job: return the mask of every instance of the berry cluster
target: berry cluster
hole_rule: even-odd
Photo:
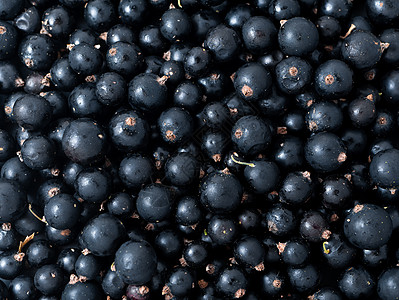
[[[292,300],[399,299],[399,0],[0,0],[0,300],[152,300],[269,299]]]

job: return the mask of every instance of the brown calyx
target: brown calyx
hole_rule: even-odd
[[[24,61],[25,65],[29,68],[33,67],[34,63],[33,62],[30,58],[26,58]]]
[[[155,80],[161,85],[165,85],[167,80],[169,79],[169,76],[165,75],[161,77],[159,77]]]
[[[69,51],[71,51],[75,45],[76,44],[67,44],[66,47]]]
[[[310,100],[308,100],[306,104],[307,107],[310,107],[314,102],[314,100],[312,99]]]
[[[171,53],[169,49],[168,51],[163,54],[163,58],[165,61],[169,61],[171,57]]]
[[[149,293],[149,289],[148,287],[143,285],[144,286],[140,286],[138,289],[139,293],[144,296],[145,295]]]
[[[370,94],[366,96],[366,99],[371,101],[375,100],[373,98],[373,94]]]
[[[236,108],[229,108],[230,114],[232,116],[236,115],[238,113],[238,109]]]
[[[90,250],[89,250],[86,248],[82,250],[82,254],[86,256],[87,255],[91,253]]]
[[[24,80],[22,78],[18,77],[14,80],[16,81],[14,82],[16,87],[23,87],[25,84]]]
[[[282,284],[282,281],[278,279],[275,279],[272,284],[273,286],[273,287],[277,288],[281,288]]]
[[[144,229],[148,231],[150,231],[154,230],[155,227],[154,224],[150,223],[148,223],[145,227]]]
[[[116,55],[117,51],[117,49],[115,48],[111,48],[111,50],[110,48],[108,52],[110,56],[112,56]]]
[[[221,154],[214,154],[212,157],[215,162],[220,162],[222,157],[221,158]]]
[[[231,174],[228,168],[227,167],[225,168],[221,171],[222,173],[227,175],[230,174]]]
[[[236,74],[234,71],[234,73],[230,75],[230,78],[234,83]]]
[[[378,119],[378,123],[381,125],[385,125],[387,122],[386,118],[384,117],[382,117]]]
[[[276,233],[278,230],[276,225],[273,221],[269,220],[268,223],[268,230],[274,233]]]
[[[14,255],[14,259],[19,262],[23,262],[22,261],[25,255],[25,253],[18,253]]]
[[[165,135],[167,140],[172,141],[174,141],[176,139],[176,135],[172,132],[174,131],[168,130],[166,131],[166,135]]]
[[[307,180],[311,180],[311,173],[308,171],[303,171],[305,172],[301,172],[304,178],[309,179]]]
[[[277,134],[282,135],[286,135],[288,133],[287,128],[288,127],[277,127]]]
[[[239,127],[235,132],[234,134],[237,139],[240,139],[242,136],[243,132]]]
[[[96,80],[96,79],[95,75],[90,75],[86,77],[85,76],[85,81],[88,82],[95,82]]]
[[[296,67],[292,66],[291,68],[290,66],[289,73],[291,76],[297,76],[298,72],[298,69]]]
[[[54,176],[56,177],[60,175],[61,172],[60,169],[56,168],[51,168],[50,173]]]
[[[321,238],[322,236],[322,239],[328,240],[330,237],[332,233],[330,233],[332,232],[328,230],[324,230],[322,233]]]
[[[51,188],[48,192],[48,196],[51,197],[55,197],[53,196],[58,195],[61,191],[58,187],[55,187]]]
[[[241,298],[245,295],[246,291],[247,290],[240,288],[242,289],[238,289],[236,292],[235,291],[234,298],[239,299],[237,298]]]
[[[165,285],[162,290],[162,295],[166,297],[164,298],[167,299],[173,298],[173,294],[171,292],[170,288],[166,285]]]
[[[107,40],[107,38],[108,32],[104,32],[100,34],[99,37],[101,39],[105,41]]]
[[[206,271],[206,273],[210,274],[210,275],[214,273],[215,271],[215,266],[212,264],[208,264],[205,269]]]
[[[279,242],[280,243],[276,243],[278,244],[276,245],[280,255],[284,252],[285,248],[287,243],[283,243]]]
[[[347,156],[345,152],[341,152],[338,156],[338,159],[337,159],[339,163],[345,162],[347,158]]]
[[[260,263],[253,268],[257,271],[264,271],[265,267],[264,262],[262,262]]]
[[[314,121],[310,121],[308,125],[309,130],[314,131],[315,129],[316,131],[318,127],[316,122]]]
[[[331,215],[330,220],[332,222],[337,222],[335,221],[339,220],[339,216],[335,213]]]
[[[69,284],[73,285],[77,283],[78,281],[79,283],[79,277],[77,275],[73,274],[71,274],[70,277]]]
[[[185,267],[188,266],[188,265],[184,257],[181,257],[179,260],[181,266]]]
[[[243,203],[247,201],[249,196],[248,193],[244,192],[241,199],[241,203]]]
[[[6,231],[10,231],[11,229],[11,223],[3,223],[2,226],[2,230]]]
[[[136,118],[131,117],[127,117],[125,120],[125,125],[130,126],[135,126],[136,122]]]
[[[391,194],[391,195],[395,195],[396,191],[398,190],[394,188],[390,188],[389,190]]]
[[[211,74],[210,78],[213,80],[218,80],[220,78],[220,74],[214,73],[212,74]]]
[[[63,230],[59,233],[63,236],[69,236],[71,234],[71,230],[67,229]]]
[[[253,91],[249,86],[244,84],[244,85],[241,90],[242,94],[246,97],[250,97],[253,96]]]
[[[282,27],[287,21],[288,20],[280,20],[280,26]]]
[[[335,80],[333,75],[329,74],[325,77],[325,81],[324,79],[326,85],[330,85],[334,83]]]
[[[364,75],[366,80],[371,81],[375,78],[376,74],[375,71],[371,70],[369,71],[367,71]]]
[[[0,33],[1,35],[7,32],[7,30],[5,26],[0,26]]]
[[[353,212],[356,213],[360,212],[364,207],[364,205],[359,204],[357,205],[353,208]]]
[[[390,45],[390,43],[385,43],[381,42],[380,45],[380,49],[381,53],[385,51]]]
[[[198,281],[198,286],[202,289],[206,288],[208,286],[208,282],[206,282],[206,281],[202,279]]]

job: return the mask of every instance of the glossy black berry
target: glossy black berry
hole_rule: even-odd
[[[137,108],[141,111],[155,114],[157,112],[164,108],[166,104],[167,96],[167,88],[163,79],[154,74],[148,73],[150,74],[142,73],[135,77],[130,82],[128,88],[128,97],[129,103],[133,108]]]
[[[27,139],[23,144],[21,148],[21,155],[24,163],[30,168],[36,170],[40,170],[53,167],[55,160],[56,149],[54,144],[48,137],[38,135]]]
[[[235,58],[238,54],[240,47],[241,41],[239,36],[235,30],[231,28],[221,24],[212,29],[209,30],[204,43],[206,48],[212,53],[216,61],[221,62],[225,62],[230,61]]]
[[[111,189],[111,179],[108,173],[101,169],[92,168],[88,168],[81,171],[78,175],[75,181],[74,186],[76,192],[81,199],[88,202],[95,203],[99,203],[105,200],[109,196]]]
[[[314,77],[315,82],[314,82],[316,91],[320,96],[325,97],[330,99],[335,98],[344,97],[351,92],[353,85],[353,73],[349,66],[342,61],[333,59],[325,62],[316,69]]]
[[[344,232],[347,239],[355,246],[362,249],[377,249],[386,243],[389,239],[392,233],[392,222],[388,213],[382,208],[373,204],[359,204],[352,208],[348,216],[346,217],[344,225]]]
[[[305,60],[297,57],[291,57],[281,61],[276,67],[275,71],[277,79],[277,83],[280,89],[284,92],[290,94],[297,94],[303,90],[311,81],[312,77],[312,68],[309,63]]]
[[[157,257],[153,248],[147,241],[130,241],[123,244],[118,250],[115,255],[115,266],[118,274],[126,284],[130,284],[141,285],[147,283],[155,273],[157,261]]]
[[[47,32],[56,38],[60,38],[66,36],[72,31],[73,27],[73,19],[70,15],[67,9],[62,6],[56,6],[46,10],[43,15],[42,21],[43,27]]]
[[[173,199],[172,196],[167,188],[161,185],[157,184],[150,184],[141,189],[136,201],[136,205],[138,213],[142,218],[149,222],[159,222],[164,220],[168,218],[172,209],[172,203]]]
[[[308,163],[316,170],[320,172],[329,172],[333,171],[337,169],[346,161],[347,157],[346,150],[344,145],[341,139],[334,134],[326,132],[320,132],[322,133],[317,133],[309,138],[305,146],[305,157]]]
[[[284,54],[288,55],[303,56],[310,53],[315,50],[319,41],[319,35],[316,26],[309,20],[302,17],[296,17],[288,20],[281,26],[278,35],[278,40],[280,48]]]
[[[7,22],[1,21],[0,22],[0,59],[2,60],[10,58],[15,54],[15,50],[17,49],[18,33],[15,27]]]
[[[309,107],[307,113],[305,117],[305,121],[308,128],[311,132],[316,132],[327,131],[334,132],[338,130],[342,125],[344,117],[342,110],[338,106],[331,102],[317,102]]]
[[[141,50],[134,44],[126,42],[119,41],[111,45],[108,49],[106,56],[106,61],[107,65],[111,70],[129,78],[139,73],[143,62],[142,57]]]
[[[80,214],[81,209],[80,204],[75,198],[67,194],[58,194],[48,200],[44,207],[44,216],[49,225],[55,228],[60,230],[72,228],[77,224]]]
[[[193,121],[191,116],[188,112],[181,108],[173,108],[173,107],[166,110],[162,113],[158,119],[158,126],[161,134],[164,141],[170,143],[170,144],[181,143],[187,140],[191,136],[193,129]]]
[[[109,214],[101,214],[101,215],[89,221],[83,228],[81,234],[79,238],[79,243],[83,249],[87,248],[90,252],[97,256],[106,256],[113,255],[125,238],[125,229],[123,225],[119,219]]]
[[[266,96],[270,92],[272,83],[272,79],[270,74],[261,64],[257,63],[250,63],[245,65],[238,69],[234,77],[234,86],[237,93],[244,99],[250,101],[255,101]]]
[[[21,42],[19,46],[19,57],[21,61],[24,65],[30,69],[35,70],[44,70],[48,69],[56,58],[56,53],[54,43],[52,39],[46,35],[40,34],[33,34],[25,37]]]
[[[338,286],[342,292],[347,298],[352,299],[358,299],[362,297],[370,297],[374,290],[375,286],[375,282],[369,272],[365,268],[358,266],[360,267],[350,267],[343,273],[341,278],[338,283]]]
[[[93,162],[101,160],[106,151],[105,136],[104,132],[97,122],[87,118],[83,118],[72,121],[66,129],[62,141],[62,147],[65,154],[68,158],[77,163],[84,164],[89,164]]]
[[[91,0],[84,6],[84,18],[88,26],[94,30],[98,32],[103,32],[109,29],[113,24],[116,18],[116,12],[114,6],[112,2],[108,0]]]
[[[69,52],[68,59],[69,63],[71,67],[76,73],[86,76],[94,74],[98,72],[102,66],[103,58],[100,51],[93,46],[85,43],[81,43],[71,48],[73,49]]]

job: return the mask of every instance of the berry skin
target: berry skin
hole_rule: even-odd
[[[302,17],[295,17],[286,21],[280,28],[278,35],[278,40],[280,48],[284,54],[289,55],[302,57],[303,56],[310,53],[315,50],[319,41],[319,35],[316,26],[310,21]]]
[[[141,51],[137,45],[126,42],[119,41],[111,45],[108,50],[106,56],[106,61],[108,68],[115,72],[119,73],[127,78],[130,78],[139,73],[142,66],[143,62]]]
[[[382,54],[387,44],[382,44],[380,40],[370,32],[355,31],[346,38],[343,43],[341,49],[342,55],[345,60],[352,64],[355,68],[360,69],[364,69],[373,67],[381,58]]]
[[[334,134],[326,132],[322,132],[314,135],[309,138],[305,146],[305,157],[307,161],[316,171],[321,172],[330,172],[336,170],[346,161],[347,157],[346,150],[344,145],[341,139]]]
[[[325,62],[316,69],[314,77],[315,82],[314,82],[317,93],[321,96],[329,99],[334,98],[344,97],[351,92],[353,85],[353,73],[349,66],[342,61],[333,59]]]
[[[260,118],[256,116],[245,116],[238,120],[234,126],[232,130],[231,137],[232,141],[236,146],[241,153],[245,155],[255,155],[267,149],[268,146],[271,141],[271,134],[268,124]]]
[[[97,122],[87,118],[73,120],[66,129],[62,141],[62,147],[65,154],[68,158],[77,163],[85,165],[102,159],[106,151],[105,134]]]
[[[243,42],[249,51],[254,54],[262,54],[273,47],[273,43],[276,39],[277,35],[277,30],[272,21],[267,18],[263,16],[254,16],[250,18],[243,24],[242,29]]]
[[[17,47],[18,32],[14,26],[6,22],[2,21],[0,21],[0,59],[2,60],[7,59],[12,57]]]
[[[0,222],[5,223],[12,222],[18,219],[24,212],[27,204],[27,200],[25,192],[20,188],[19,184],[11,180],[1,179],[0,182]]]
[[[251,101],[255,101],[267,95],[270,91],[272,83],[272,79],[270,74],[261,64],[257,63],[250,63],[241,67],[236,73],[234,80],[234,86],[236,91],[244,100]]]
[[[167,219],[172,211],[172,197],[169,190],[165,187],[161,185],[157,184],[150,184],[143,188],[140,192],[138,196],[136,201],[136,205],[138,213],[142,218],[148,222],[159,222]]]
[[[76,199],[71,196],[67,194],[58,194],[48,200],[44,207],[44,214],[45,218],[49,225],[55,228],[60,230],[72,228],[77,224],[81,209],[80,204]]]
[[[353,267],[349,268],[343,273],[341,278],[338,283],[338,286],[342,292],[347,298],[352,299],[359,299],[363,297],[370,297],[373,292],[375,287],[375,283],[369,272],[365,269],[360,266],[358,267]]]
[[[389,149],[384,151],[378,152],[373,158],[370,165],[370,176],[374,183],[381,187],[397,189],[399,186],[399,167],[397,166],[398,162],[399,154],[399,150],[395,149]]]
[[[303,90],[311,81],[312,77],[312,68],[309,63],[305,60],[300,58],[295,57],[291,57],[281,61],[276,67],[276,71],[277,83],[281,91],[282,91],[288,94],[297,94]]]
[[[169,9],[162,15],[160,23],[160,32],[167,40],[171,41],[182,40],[187,39],[189,35],[191,30],[191,23],[188,15],[181,9]]]
[[[373,204],[359,204],[352,208],[348,216],[346,217],[344,225],[344,233],[347,239],[355,246],[362,249],[370,249],[368,250],[376,249],[387,243],[392,233],[392,222],[388,213],[382,208]]]
[[[55,158],[56,150],[55,146],[52,141],[48,137],[38,135],[27,139],[23,144],[21,148],[21,155],[24,163],[30,168],[36,170],[41,170],[53,167],[55,162]]]
[[[200,189],[201,193],[200,200],[202,204],[205,208],[211,212],[215,213],[226,214],[231,212],[235,210],[239,205],[241,201],[243,191],[240,183],[236,177],[232,174],[225,174],[220,172],[216,172],[209,175],[202,181]]]
[[[99,71],[102,65],[103,60],[101,52],[93,46],[85,43],[80,43],[72,48],[68,56],[68,60],[71,67],[75,72],[84,76],[95,74]]]
[[[13,107],[13,116],[17,123],[22,127],[28,130],[39,130],[48,125],[51,120],[52,114],[52,109],[50,104],[45,98],[34,95],[29,95],[27,94],[16,101]]]
[[[90,220],[83,228],[79,238],[79,243],[82,249],[86,248],[93,254],[101,257],[106,256],[113,255],[118,248],[124,240],[126,235],[125,229],[123,225],[119,219],[109,214],[102,214],[97,217]]]
[[[20,44],[19,49],[19,57],[21,61],[24,65],[30,69],[35,70],[44,70],[48,69],[56,58],[56,53],[54,44],[52,39],[46,35],[38,34],[33,34],[25,37]]]
[[[191,116],[188,112],[181,108],[173,108],[173,107],[163,111],[158,120],[158,125],[161,134],[164,141],[172,144],[176,143],[179,144],[187,140],[191,135],[193,131],[193,121]]]
[[[204,43],[206,48],[212,53],[215,60],[219,62],[227,62],[233,60],[237,56],[240,49],[240,45],[241,41],[239,36],[235,30],[226,26],[226,25],[221,24],[209,30]]]
[[[399,298],[398,287],[399,284],[398,279],[399,274],[397,266],[384,271],[380,276],[378,280],[378,284],[377,289],[379,297],[383,300],[393,299],[397,299]]]
[[[137,190],[141,188],[144,184],[148,184],[151,180],[154,170],[152,162],[147,157],[137,154],[130,154],[124,158],[120,164],[119,169],[119,176],[124,185],[129,188]]]
[[[108,0],[91,0],[84,6],[84,18],[88,26],[94,30],[99,32],[103,32],[107,30],[111,27],[114,22],[116,18],[116,14],[113,3]]]
[[[128,241],[119,248],[115,255],[115,266],[118,274],[126,284],[142,285],[146,283],[151,279],[155,272],[157,263],[157,257],[153,248],[147,241]]]
[[[162,78],[160,78],[154,74],[148,73],[150,74],[142,73],[133,78],[130,82],[128,86],[128,97],[129,103],[134,109],[138,109],[143,112],[148,113],[154,114],[160,111],[165,107],[167,98],[167,88]]]

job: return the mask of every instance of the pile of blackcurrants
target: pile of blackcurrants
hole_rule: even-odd
[[[289,300],[399,299],[399,0],[0,0],[0,300],[149,300],[272,299]]]

